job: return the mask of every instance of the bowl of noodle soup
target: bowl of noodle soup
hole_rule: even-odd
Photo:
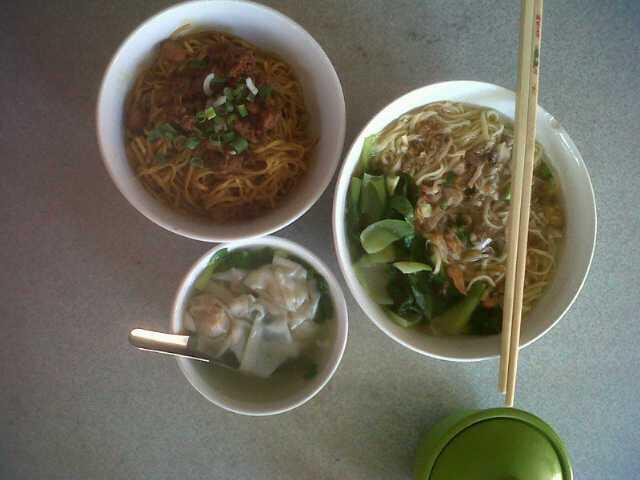
[[[361,308],[386,335],[413,351],[437,358],[456,361],[477,361],[498,356],[500,348],[501,306],[504,288],[505,236],[510,200],[510,165],[515,98],[512,91],[482,82],[456,81],[425,86],[400,97],[377,114],[356,138],[343,163],[334,197],[333,223],[335,248],[346,282]],[[521,346],[527,346],[550,330],[564,315],[578,295],[587,276],[595,246],[596,224],[595,200],[589,175],[578,149],[558,121],[540,106],[537,113],[537,143],[524,296],[525,313],[521,329]]]
[[[97,103],[97,134],[105,166],[118,189],[139,212],[157,224],[177,234],[204,241],[219,242],[260,236],[275,232],[303,215],[326,189],[340,160],[345,132],[345,103],[339,79],[326,53],[304,29],[284,15],[268,7],[245,1],[193,1],[170,7],[147,20],[123,42],[105,72]]]

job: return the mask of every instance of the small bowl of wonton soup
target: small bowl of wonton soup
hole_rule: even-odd
[[[256,416],[282,413],[302,405],[320,391],[329,381],[338,367],[346,345],[348,326],[348,316],[344,296],[336,279],[326,266],[312,253],[298,244],[276,237],[262,238],[221,244],[210,250],[195,263],[182,281],[174,302],[171,328],[176,333],[196,334],[208,357],[230,360],[237,368],[229,369],[185,358],[178,358],[179,368],[196,390],[213,403],[232,412]]]

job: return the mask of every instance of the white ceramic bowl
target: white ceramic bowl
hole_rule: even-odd
[[[294,221],[307,211],[318,199],[329,184],[341,157],[345,131],[345,103],[339,79],[328,57],[319,45],[301,26],[282,14],[268,7],[245,1],[220,0],[187,2],[169,8],[148,19],[125,40],[109,64],[103,79],[97,106],[97,134],[105,165],[117,188],[138,211],[157,224],[180,235],[205,241],[218,242],[259,236],[274,232]],[[304,89],[305,99],[311,120],[311,130],[319,139],[312,156],[310,169],[296,188],[279,207],[251,221],[229,225],[219,224],[175,211],[151,196],[137,179],[127,159],[125,152],[123,123],[125,99],[141,67],[151,59],[158,44],[178,28],[189,23],[197,30],[216,29],[230,32],[266,50],[275,52],[293,67]]]
[[[458,361],[476,361],[498,356],[500,347],[498,336],[483,336],[432,337],[401,327],[391,321],[376,303],[372,301],[355,276],[348,248],[345,224],[345,202],[351,176],[359,158],[364,138],[379,131],[403,114],[417,107],[436,101],[449,100],[463,102],[491,108],[513,119],[515,107],[515,93],[495,85],[468,81],[451,81],[432,85],[417,89],[401,97],[380,111],[366,126],[353,143],[340,172],[334,200],[333,220],[334,242],[340,266],[352,293],[363,310],[382,331],[401,344],[419,353],[442,359]],[[540,107],[537,113],[537,140],[543,145],[551,163],[560,178],[566,216],[565,247],[561,253],[555,276],[547,291],[523,321],[521,329],[521,345],[527,346],[549,331],[567,311],[577,296],[586,278],[595,246],[596,228],[596,212],[594,194],[587,169],[576,146],[556,119]]]
[[[177,359],[179,367],[193,387],[211,402],[229,411],[247,415],[262,416],[286,412],[303,404],[317,394],[329,381],[337,369],[346,346],[348,331],[348,314],[344,295],[335,277],[319,258],[305,248],[291,241],[271,236],[253,240],[242,240],[216,246],[203,255],[191,268],[184,278],[177,292],[173,307],[171,328],[174,333],[183,333],[183,319],[187,303],[192,291],[192,286],[202,271],[206,268],[212,255],[224,248],[230,249],[269,247],[287,252],[311,265],[327,281],[334,306],[334,316],[328,323],[331,341],[325,356],[321,361],[317,375],[312,379],[295,379],[282,384],[265,386],[265,380],[260,380],[257,385],[253,378],[223,369],[212,367],[198,361],[181,358]]]

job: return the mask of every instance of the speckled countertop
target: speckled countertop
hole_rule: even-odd
[[[129,327],[142,324],[164,328],[177,281],[208,245],[176,236],[152,224],[130,207],[110,181],[100,159],[94,132],[94,106],[101,74],[118,44],[138,23],[171,2],[139,0],[37,2],[26,0],[3,3],[0,35],[0,323],[0,479],[407,479],[419,435],[438,419],[455,409],[497,406],[501,399],[495,391],[497,363],[455,364],[420,357],[390,340],[366,318],[349,294],[350,338],[341,367],[327,388],[307,404],[289,414],[268,418],[240,417],[212,406],[189,386],[172,360],[138,353],[125,343]],[[598,242],[590,276],[579,299],[555,329],[521,354],[518,405],[549,421],[566,441],[579,479],[632,479],[640,475],[640,297],[638,293],[640,200],[640,5],[638,1],[565,0],[545,2],[541,104],[561,121],[579,147],[592,176],[599,212]],[[519,4],[509,0],[369,1],[267,1],[302,24],[328,52],[343,83],[348,113],[347,146],[366,121],[389,101],[415,87],[450,79],[474,79],[514,88]],[[306,245],[338,272],[330,241],[332,185],[308,214],[279,234]]]

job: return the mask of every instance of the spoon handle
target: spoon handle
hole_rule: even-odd
[[[129,340],[130,344],[139,349],[189,358],[206,362],[210,362],[209,358],[193,350],[190,346],[190,335],[185,335],[171,334],[136,328],[130,331],[129,336]]]

